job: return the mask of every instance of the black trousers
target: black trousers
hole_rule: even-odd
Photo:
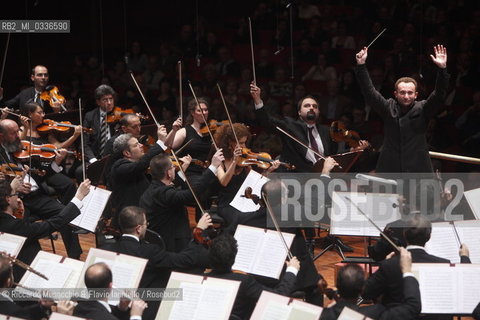
[[[40,219],[45,220],[60,213],[64,206],[63,204],[52,198],[46,195],[39,189],[33,193],[25,196],[23,200],[25,208],[25,219],[29,219],[31,221],[35,221]],[[73,228],[67,224],[59,230],[61,234],[68,256],[75,259],[79,258],[82,252],[77,233],[73,233]]]

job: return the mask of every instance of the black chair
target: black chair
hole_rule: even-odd
[[[161,250],[165,250],[166,247],[164,241],[160,235],[156,232],[152,230],[148,229],[146,231],[145,238],[145,242],[153,244],[156,244],[160,246]]]
[[[107,164],[109,163],[110,155],[107,155],[101,159],[89,165],[86,170],[86,175],[88,179],[90,179],[92,185],[98,186],[99,185],[106,185],[106,180],[105,178],[106,172],[105,172]]]

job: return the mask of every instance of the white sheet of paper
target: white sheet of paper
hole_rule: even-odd
[[[287,320],[289,317],[292,307],[284,303],[280,303],[276,301],[269,301],[267,304],[261,317],[261,319],[266,320]]]
[[[480,264],[480,220],[466,220],[464,221],[456,221],[455,224],[458,233],[462,243],[464,243],[468,246],[470,255],[470,259],[472,263],[476,264]]]
[[[7,233],[0,233],[0,251],[4,251],[11,255],[16,257],[20,251],[26,239],[26,237],[24,237]]]
[[[90,185],[90,191],[88,195],[84,198],[83,202],[84,204],[81,210],[81,214],[74,219],[71,224],[78,226],[89,231],[94,232],[100,218],[111,194],[111,191],[91,186]]]
[[[451,263],[460,263],[459,250],[460,243],[459,245],[453,226],[447,222],[439,222],[437,223],[432,223],[432,231],[430,239],[425,246],[426,251],[430,254],[447,259],[449,259]]]
[[[464,195],[476,219],[480,219],[480,188],[475,189],[469,190],[464,192]]]
[[[41,259],[35,264],[35,269],[46,276],[50,280],[47,280],[31,272],[23,285],[29,288],[64,288],[66,282],[72,271],[71,267],[58,262],[56,262],[49,260]]]
[[[253,170],[251,170],[247,176],[230,204],[233,207],[242,212],[250,212],[257,211],[260,207],[260,205],[256,205],[252,200],[241,196],[245,194],[245,190],[248,186],[252,188],[252,193],[261,196],[261,189],[264,184],[270,180],[264,176]]]

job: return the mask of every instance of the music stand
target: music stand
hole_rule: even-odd
[[[313,257],[313,261],[314,261],[331,249],[335,249],[338,254],[342,259],[343,260],[345,260],[345,256],[342,249],[341,248],[339,240],[340,239],[333,235],[328,234],[324,239],[330,242],[326,248],[321,252],[315,256]]]

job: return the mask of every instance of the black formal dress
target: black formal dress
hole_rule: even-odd
[[[103,249],[146,259],[148,259],[148,262],[139,285],[140,288],[164,288],[166,287],[172,270],[180,270],[191,273],[191,269],[200,267],[202,271],[209,266],[208,253],[204,247],[193,242],[191,242],[187,248],[179,253],[169,252],[155,244],[149,244],[138,240],[132,237],[123,235],[119,240],[112,244],[108,244],[102,247]],[[143,319],[154,319],[156,315],[161,301],[148,301],[148,307],[144,312]]]
[[[429,119],[436,115],[439,110],[442,106],[446,95],[450,76],[446,69],[438,69],[435,89],[426,100],[419,101],[415,101],[407,113],[402,114],[401,107],[394,98],[386,99],[374,88],[365,65],[356,65],[355,72],[360,87],[364,96],[366,104],[370,105],[380,116],[383,120],[384,124],[384,139],[383,144],[376,168],[376,172],[388,172],[392,173],[405,172],[428,173],[433,172],[430,157],[428,153],[428,146],[425,135]]]
[[[413,276],[409,276],[402,279],[403,287],[403,298],[400,305],[389,308],[387,308],[381,304],[377,304],[370,306],[359,307],[355,303],[351,303],[344,300],[340,300],[336,304],[329,308],[324,309],[320,318],[322,320],[332,320],[337,319],[345,306],[364,315],[374,319],[387,320],[412,320],[417,318],[421,310],[421,301],[418,281]]]
[[[40,98],[35,99],[36,95],[35,89],[33,86],[22,90],[15,97],[11,99],[6,101],[2,101],[4,105],[15,110],[23,108],[26,103],[35,102],[39,103],[43,108],[46,113],[52,113],[53,109],[50,106],[48,101],[41,100]]]
[[[116,320],[120,319],[123,320],[129,319],[129,313],[120,311],[115,307],[111,306],[111,312],[109,312],[105,306],[101,304],[97,301],[79,301],[77,305],[74,309],[73,316],[75,316],[87,319],[98,320]]]
[[[165,243],[167,251],[179,252],[185,248],[192,237],[191,234],[187,212],[185,206],[194,200],[193,195],[189,189],[179,190],[173,185],[165,185],[162,181],[153,180],[141,197],[139,205],[146,210],[149,224],[149,228],[161,235]],[[192,182],[192,187],[197,195],[204,191],[204,187],[215,181],[216,177],[210,169],[206,169],[202,175],[201,179],[196,182]]]
[[[144,192],[148,187],[150,183],[149,179],[146,174],[148,168],[150,164],[150,160],[155,156],[163,152],[163,148],[156,144],[151,147],[145,155],[141,157],[138,161],[134,162],[128,160],[123,157],[115,161],[112,165],[110,173],[110,184],[112,191],[111,200],[113,205],[116,209],[117,213],[127,206],[138,206],[140,198]]]
[[[61,212],[40,222],[31,222],[26,219],[18,219],[6,213],[0,213],[0,231],[26,237],[27,238],[18,256],[18,259],[28,264],[32,262],[37,254],[41,249],[38,239],[43,238],[60,229],[81,213],[76,204],[70,203],[63,208]],[[16,266],[14,266],[14,277],[16,281],[20,281],[21,277],[26,271]]]

